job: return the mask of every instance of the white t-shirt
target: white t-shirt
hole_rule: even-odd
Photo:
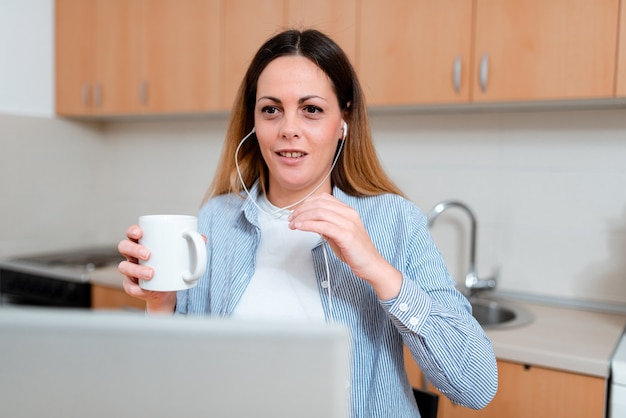
[[[314,270],[311,251],[320,241],[320,236],[315,233],[289,229],[287,219],[291,212],[287,210],[282,210],[274,206],[263,196],[259,196],[257,203],[260,208],[259,215],[259,223],[261,230],[261,238],[256,257],[256,267],[255,272],[240,301],[234,310],[233,317],[241,319],[302,321],[313,321],[324,322],[325,318]]]

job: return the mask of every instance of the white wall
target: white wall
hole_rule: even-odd
[[[0,5],[0,113],[45,116],[53,116],[54,102],[54,6],[54,0],[1,0]]]
[[[71,122],[49,118],[25,116],[0,115],[0,257],[16,254],[79,246],[98,241],[100,231],[107,227],[97,222],[104,207],[98,205],[102,193],[96,188],[101,170],[100,159],[103,154],[104,144],[97,125]]]
[[[125,122],[108,124],[104,133],[105,153],[103,157],[104,165],[100,175],[99,189],[108,201],[106,214],[111,240],[118,239],[128,225],[137,221],[137,217],[144,214],[169,213],[195,214],[200,206],[202,198],[212,178],[220,153],[227,120],[223,117],[208,120]]]

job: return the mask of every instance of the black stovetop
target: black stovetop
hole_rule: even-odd
[[[63,250],[51,252],[20,256],[0,261],[0,269],[25,272],[39,275],[43,277],[49,277],[58,278],[75,281],[88,281],[90,273],[99,268],[116,265],[124,259],[114,246],[97,246]]]

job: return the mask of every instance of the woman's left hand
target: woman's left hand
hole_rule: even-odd
[[[337,257],[350,266],[355,275],[365,280],[372,285],[380,299],[386,300],[398,296],[402,280],[401,273],[397,270],[383,258],[375,247],[368,234],[357,211],[327,193],[319,193],[308,198],[295,209],[289,219],[289,228],[318,233],[326,239]]]

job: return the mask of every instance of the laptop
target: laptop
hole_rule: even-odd
[[[151,317],[136,313],[40,308],[1,308],[0,313],[0,415],[8,417],[103,417],[256,417],[312,417],[339,418],[348,416],[349,346],[347,331],[343,327],[320,324],[249,322],[228,319]]]

